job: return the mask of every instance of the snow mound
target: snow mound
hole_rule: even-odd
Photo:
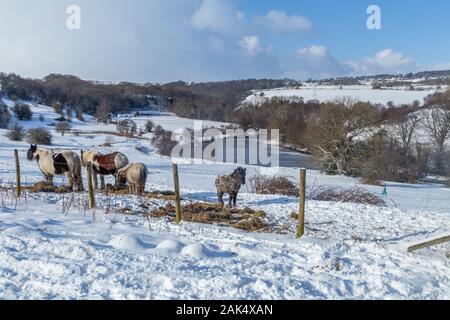
[[[209,258],[214,256],[215,255],[202,244],[190,244],[192,245],[185,246],[181,251],[182,255],[200,259],[203,258]]]
[[[21,226],[16,226],[9,228],[4,231],[4,234],[17,237],[20,238],[31,238],[40,237],[41,233],[38,231],[27,227]]]
[[[108,243],[111,246],[116,249],[123,250],[138,250],[147,249],[148,247],[149,246],[137,237],[133,235],[130,235],[122,234],[112,238]]]
[[[166,240],[164,241],[163,241],[157,245],[156,249],[165,253],[178,253],[182,250],[185,245],[182,243],[178,241],[174,240]]]

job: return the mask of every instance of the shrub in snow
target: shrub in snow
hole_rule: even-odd
[[[22,121],[27,120],[31,120],[32,116],[32,112],[29,106],[25,104],[20,103],[16,103],[13,109],[13,113],[14,112],[17,119]]]
[[[32,143],[30,144],[47,145],[51,145],[52,141],[52,136],[50,132],[47,129],[43,128],[35,128],[27,131],[27,142]]]
[[[67,122],[61,122],[56,125],[56,131],[59,133],[61,133],[61,136],[64,136],[65,132],[70,130],[70,124]]]
[[[344,189],[336,187],[331,187],[321,186],[308,191],[307,197],[312,200],[320,201],[337,202],[353,203],[380,206],[387,206],[384,200],[363,188],[361,187],[357,187],[350,189]]]
[[[146,132],[150,133],[151,132],[152,132],[155,127],[155,125],[153,121],[149,120],[148,120],[145,125],[145,128]]]
[[[299,194],[299,190],[295,184],[286,177],[270,177],[261,175],[257,175],[249,178],[251,191],[260,194],[281,195],[292,196],[296,196]]]
[[[0,105],[0,129],[7,129],[9,125],[11,118],[11,114],[8,109],[8,107],[4,105]]]
[[[158,153],[164,156],[170,156],[173,148],[176,144],[176,142],[172,141],[172,133],[173,132],[164,130],[161,126],[158,125],[155,129],[152,137],[151,142],[156,149],[157,149]]]
[[[6,137],[13,141],[23,141],[23,140],[25,136],[25,132],[22,126],[21,126],[17,123],[15,123],[11,128],[6,135]]]
[[[124,119],[126,120],[119,121],[116,126],[116,130],[121,134],[128,137],[132,137],[137,131],[137,126],[135,122],[129,119]]]

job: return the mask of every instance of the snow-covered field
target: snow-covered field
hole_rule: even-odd
[[[367,101],[377,104],[387,105],[390,101],[395,105],[410,104],[416,101],[423,102],[424,98],[430,94],[436,92],[437,88],[426,88],[421,91],[412,91],[400,88],[377,90],[373,90],[371,85],[351,86],[317,86],[307,85],[298,89],[282,89],[284,88],[269,90],[255,92],[246,98],[243,105],[260,105],[264,102],[274,97],[293,99],[303,98],[303,101],[316,100],[320,102],[330,102],[347,98],[366,102]]]
[[[267,222],[285,229],[285,234],[250,233],[225,227],[182,222],[179,226],[164,219],[146,219],[141,213],[143,203],[156,207],[165,203],[161,200],[149,202],[137,196],[117,196],[113,198],[97,193],[96,211],[86,209],[87,194],[78,193],[73,196],[73,204],[68,212],[63,210],[69,198],[51,194],[27,194],[16,204],[10,192],[0,191],[0,299],[294,299],[450,299],[450,261],[444,254],[450,250],[450,245],[446,244],[408,254],[406,249],[410,244],[450,231],[450,189],[440,185],[411,185],[388,183],[387,207],[307,201],[306,236],[300,241],[295,239],[295,223],[289,215],[298,208],[298,199],[292,197],[254,195],[245,186],[239,195],[238,204],[267,212]],[[98,125],[86,116],[87,123],[74,121],[71,128],[87,134],[61,136],[54,132],[54,147],[75,150],[94,148],[104,151],[121,150],[134,162],[145,162],[150,172],[146,190],[167,190],[173,187],[170,159],[157,155],[147,140],[137,140],[111,136],[114,140],[112,148],[98,148],[109,136],[94,131],[114,131],[114,126]],[[179,165],[183,201],[216,201],[214,181],[218,174],[231,172],[235,166],[225,164]],[[4,135],[6,130],[0,130],[0,185],[9,186],[15,179],[13,149],[19,149],[24,185],[30,185],[43,179],[37,164],[26,160],[27,142],[10,142]],[[331,185],[349,187],[361,184],[358,180],[344,177],[330,177],[312,170],[308,176],[308,185]],[[41,106],[32,109],[35,113],[32,121],[21,123],[28,128],[50,124],[56,116],[49,107]],[[177,117],[168,116],[169,122],[157,117],[151,119],[172,130],[177,127]],[[135,214],[123,215],[105,210],[111,205],[116,208],[131,208]],[[298,170],[283,168],[278,173],[297,179]],[[248,174],[252,175],[264,169],[248,167]],[[382,187],[366,187],[375,193],[382,194]],[[147,146],[149,153],[138,152],[136,146]],[[189,125],[184,120],[179,120],[181,129]],[[40,113],[46,117],[43,123],[37,119]],[[62,178],[56,178],[56,184],[65,183]]]

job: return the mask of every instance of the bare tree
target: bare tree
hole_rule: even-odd
[[[436,148],[435,164],[437,173],[444,174],[445,172],[444,158],[446,142],[450,137],[450,110],[444,109],[438,106],[434,106],[428,110],[424,113],[425,122],[424,125],[425,129],[428,133],[433,141]]]
[[[359,140],[373,131],[374,126],[378,124],[378,115],[375,108],[369,104],[361,103],[357,103],[350,105],[342,104],[327,104],[320,112],[317,118],[310,122],[308,129],[309,145],[315,155],[318,156],[323,168],[329,173],[345,174],[349,175],[353,174],[352,163],[357,155],[359,146]]]
[[[121,134],[128,137],[132,137],[137,131],[137,126],[135,122],[129,119],[124,119],[126,120],[119,121],[116,126],[116,130]]]
[[[95,115],[96,119],[100,122],[107,123],[111,120],[111,114],[110,116],[111,109],[111,105],[107,100],[103,100],[100,105],[97,109]]]
[[[422,121],[422,115],[419,113],[411,113],[413,114],[408,114],[403,117],[397,122],[392,125],[391,133],[394,137],[394,138],[400,142],[401,146],[405,153],[410,150],[412,146],[413,138]]]
[[[62,116],[63,115],[64,107],[62,103],[58,101],[53,101],[52,106],[53,109],[55,113],[56,113]]]
[[[63,136],[64,136],[67,130],[68,132],[71,128],[70,124],[67,122],[61,122],[56,125],[56,131],[62,134],[60,135]]]

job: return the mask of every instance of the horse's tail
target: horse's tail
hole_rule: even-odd
[[[146,166],[144,166],[144,169],[142,173],[143,177],[142,176],[142,180],[144,183],[144,187],[146,183],[148,178],[148,170]]]

